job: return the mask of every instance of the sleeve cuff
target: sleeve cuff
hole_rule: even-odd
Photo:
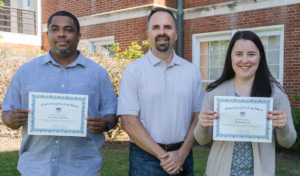
[[[9,106],[2,106],[2,111],[8,111],[14,109]]]
[[[290,132],[290,126],[287,124],[285,128],[281,129],[278,129],[278,132],[279,136],[287,136]]]
[[[202,135],[200,136],[207,135],[209,132],[209,128],[204,128],[200,125],[199,120],[197,124],[197,125],[194,130],[194,135]]]
[[[104,116],[108,114],[116,114],[116,109],[107,109],[109,110],[101,111],[99,112],[100,116]]]
[[[193,112],[200,112],[201,110],[201,106],[199,107],[194,107]]]
[[[118,110],[117,113],[117,115],[131,115],[138,116],[139,112],[140,111],[132,110]]]

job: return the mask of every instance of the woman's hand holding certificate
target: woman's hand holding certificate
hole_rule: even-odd
[[[215,96],[214,105],[214,109],[217,113],[217,115],[221,118],[214,120],[213,138],[214,140],[229,141],[237,141],[260,142],[271,142],[272,138],[272,120],[268,120],[269,114],[267,113],[273,110],[273,98],[265,98],[243,97],[237,97]],[[275,119],[282,116],[275,117]]]
[[[219,102],[219,105],[215,105],[215,111],[208,110],[204,110],[200,112],[199,117],[199,122],[202,128],[205,128],[213,126],[217,129],[216,133],[228,133],[227,135],[220,135],[223,137],[216,137],[214,134],[214,140],[234,141],[236,140],[243,141],[268,142],[260,139],[259,141],[256,141],[263,136],[251,136],[253,130],[260,133],[260,135],[267,134],[271,134],[271,125],[280,129],[285,128],[288,120],[287,112],[280,110],[269,111],[264,119],[264,115],[258,115],[252,112],[251,111],[252,110],[262,111],[263,109],[261,104],[255,105],[253,108],[241,105],[240,103],[236,104],[229,104],[229,106],[225,108],[225,111],[231,110],[229,114],[220,109],[220,103],[223,109],[224,107],[224,102],[222,103]],[[216,97],[215,101],[219,101],[221,100],[217,98],[225,98],[228,104],[228,98],[239,99],[243,99],[254,100],[258,98],[252,98],[222,97]],[[250,119],[244,117],[247,109],[250,110],[250,115]],[[238,139],[238,134],[243,135],[247,134],[248,136],[242,139]],[[272,109],[272,105],[271,101],[266,103],[268,107],[269,105],[270,110]],[[230,134],[234,136],[234,138],[229,138]],[[267,110],[266,110],[261,113],[266,114]],[[234,114],[239,114],[236,118]],[[244,111],[238,112],[243,109]],[[259,98],[262,100],[265,98]],[[221,116],[221,119],[218,117]],[[270,132],[265,131],[269,130]],[[230,131],[229,134],[227,131]],[[236,105],[235,107],[232,105]],[[267,122],[270,121],[270,123]]]
[[[215,111],[207,110],[203,110],[205,111],[201,111],[199,115],[199,122],[202,127],[205,128],[212,126],[213,126],[214,119],[218,119],[219,117],[216,116],[216,112]]]
[[[288,117],[286,112],[281,110],[277,110],[275,111],[268,112],[270,113],[268,114],[273,115],[267,118],[268,120],[272,120],[272,124],[273,126],[278,128],[280,129],[285,128],[286,125],[288,120]]]

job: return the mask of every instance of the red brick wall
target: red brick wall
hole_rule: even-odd
[[[154,0],[154,3],[157,4],[173,8],[177,9],[177,0]]]
[[[189,8],[197,7],[201,6],[205,6],[214,4],[227,2],[229,1],[233,1],[231,0],[184,0],[184,9]]]
[[[48,18],[54,13],[61,10],[65,10],[70,12],[76,16],[77,17],[87,16],[89,15],[101,13],[111,11],[123,9],[155,3],[156,4],[162,5],[170,7],[175,8],[177,7],[176,2],[177,4],[177,0],[90,0],[86,1],[70,0],[44,0],[42,1],[43,23],[47,23]]]
[[[48,51],[50,48],[48,41],[47,34],[46,32],[43,32],[43,44],[42,49],[46,51]]]
[[[256,27],[275,25],[282,24],[285,26],[284,31],[284,47],[285,45],[284,54],[284,87],[288,95],[293,106],[300,107],[300,104],[292,100],[292,95],[300,95],[300,17],[300,3],[298,4],[278,7],[256,10],[242,12],[231,14],[213,16],[194,19],[184,20],[184,58],[192,62],[192,34],[208,32],[223,31],[233,29]],[[233,18],[234,20],[230,20]]]
[[[154,3],[154,0],[89,0],[85,1],[71,0],[44,0],[42,1],[43,23],[47,23],[48,18],[54,13],[61,10],[65,10],[70,12],[76,16],[77,17],[87,16],[92,14],[96,14],[105,12],[117,10],[134,7],[143,5],[152,4]]]
[[[146,33],[147,27],[147,17],[141,17],[139,18],[129,19],[125,20],[99,24],[86,26],[82,26],[80,29],[82,36],[81,40],[82,39],[98,38],[101,37],[114,36],[115,40],[115,43],[119,43],[120,45],[121,50],[123,50],[129,46],[132,41],[138,41],[138,42],[142,47],[141,43],[142,41],[147,39]],[[47,50],[51,47],[49,47],[47,36],[45,31],[43,37],[44,44],[43,45],[45,50]]]

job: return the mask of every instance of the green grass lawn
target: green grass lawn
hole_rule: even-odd
[[[101,175],[104,176],[121,176],[128,175],[128,170],[129,166],[128,159],[129,150],[120,150],[106,149],[102,151],[104,159],[103,170],[102,168]],[[277,159],[276,162],[276,176],[300,176],[300,162],[299,158],[295,157],[292,160],[291,158],[285,159],[284,156],[281,160]],[[0,155],[0,176],[11,176],[20,175],[16,168],[17,166],[18,152],[2,152]],[[196,176],[204,174],[205,170],[206,162],[208,157],[209,151],[208,149],[200,148],[193,149],[194,153],[194,170]]]
[[[18,163],[19,153],[17,152],[1,152],[0,155],[0,175],[3,176],[13,176],[20,175],[16,168]]]

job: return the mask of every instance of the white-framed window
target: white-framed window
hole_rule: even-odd
[[[113,44],[114,42],[114,36],[108,36],[110,37],[105,37],[89,39],[81,40],[79,43],[77,48],[79,49],[83,49],[84,48],[95,53],[97,53],[104,57],[114,57],[115,52],[109,49]]]
[[[283,86],[283,77],[284,59],[283,55],[284,49],[284,25],[277,25],[275,26],[269,26],[252,28],[242,29],[238,29],[225,31],[205,33],[193,34],[193,48],[192,62],[200,69],[202,77],[204,88],[206,88],[208,84],[214,81],[220,77],[223,71],[224,63],[229,43],[233,35],[238,31],[251,31],[257,34],[263,43],[267,60],[268,66],[274,78]]]
[[[101,55],[105,57],[112,57],[110,58],[114,57],[114,51],[113,51],[109,48],[114,45],[113,44],[109,44],[106,43],[102,44],[94,44],[94,51],[95,53],[99,53]]]

